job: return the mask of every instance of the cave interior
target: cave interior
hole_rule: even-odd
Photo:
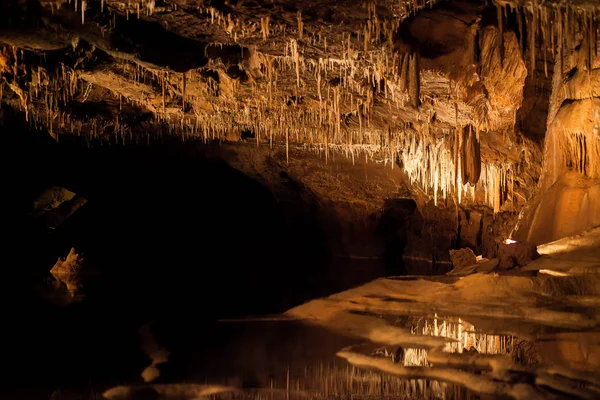
[[[600,4],[595,0],[126,0],[0,0],[0,131],[6,205],[1,216],[6,233],[3,301],[6,383],[0,393],[12,399],[199,399],[320,398],[527,399],[600,398]]]

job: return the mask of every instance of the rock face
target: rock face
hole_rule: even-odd
[[[518,237],[536,244],[545,243],[576,234],[594,227],[600,224],[600,132],[600,103],[597,98],[600,81],[600,65],[594,51],[590,51],[590,37],[580,40],[569,39],[556,55],[547,123],[547,128],[544,146],[544,168],[540,183],[540,190],[531,203],[530,211],[526,212],[517,230]]]
[[[556,238],[598,223],[600,204],[597,199],[600,164],[600,137],[597,132],[599,71],[595,30],[596,3],[583,1],[567,8],[516,0],[492,3],[463,0],[422,2],[400,1],[305,3],[276,0],[267,3],[202,1],[128,2],[109,0],[97,2],[34,1],[35,7],[20,3],[2,3],[0,22],[1,103],[5,122],[19,119],[57,139],[76,136],[91,147],[109,143],[130,146],[171,136],[220,146],[221,158],[268,187],[285,202],[299,190],[283,191],[281,172],[303,188],[308,206],[322,211],[317,216],[336,240],[334,253],[362,257],[385,257],[414,264],[414,272],[442,273],[451,269],[447,250],[467,245],[487,257],[497,257],[499,243],[510,235],[517,215],[524,210],[517,234],[535,243]],[[390,212],[388,205],[399,199],[414,201],[414,205],[382,242],[380,226]],[[561,229],[574,212],[556,213],[557,197],[593,217]],[[547,136],[542,148],[542,122],[548,110]],[[546,229],[548,218],[556,216],[552,229]],[[582,175],[574,184],[568,172]]]

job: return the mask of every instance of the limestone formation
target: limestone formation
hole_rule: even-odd
[[[346,162],[385,165],[393,179],[402,173],[401,183],[386,193],[374,195],[368,185],[353,188],[352,200],[335,207],[360,204],[357,221],[382,209],[386,199],[401,195],[416,200],[418,214],[424,218],[422,229],[407,238],[408,256],[448,270],[448,251],[462,241],[460,210],[480,212],[489,223],[476,229],[474,248],[490,249],[486,256],[495,257],[500,238],[495,215],[523,213],[515,235],[539,244],[597,224],[600,207],[597,192],[600,170],[599,114],[598,3],[593,1],[557,2],[548,0],[444,1],[401,1],[377,0],[307,4],[282,0],[260,2],[75,0],[35,1],[2,3],[0,13],[0,104],[35,130],[45,131],[57,141],[68,135],[82,136],[89,146],[142,143],[168,136],[228,146],[239,152],[239,142],[256,149],[259,158],[265,152],[289,173],[300,175],[306,155],[315,155],[328,168],[310,189],[324,193],[321,202],[348,196],[334,164]],[[572,198],[571,194],[552,194],[554,184],[568,178],[570,171],[579,174],[575,208],[584,209],[573,229],[542,229],[556,208],[547,197]],[[557,227],[575,214],[574,210],[553,222]],[[432,216],[441,214],[438,227]],[[585,223],[583,214],[593,216]]]

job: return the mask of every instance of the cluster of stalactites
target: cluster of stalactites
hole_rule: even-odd
[[[519,40],[522,53],[525,54],[526,47],[528,52],[528,67],[531,75],[535,80],[535,72],[538,61],[543,61],[544,76],[548,76],[552,61],[558,55],[567,54],[579,44],[583,48],[586,58],[587,70],[591,72],[593,60],[598,54],[598,21],[600,13],[600,3],[596,8],[580,7],[566,3],[544,3],[533,0],[522,5],[503,0],[495,0],[498,10],[498,20],[501,31],[510,13],[514,13],[518,23],[520,35]],[[523,29],[525,25],[527,29]]]
[[[422,319],[416,324],[411,327],[411,334],[427,335],[432,336],[440,336],[452,339],[444,345],[444,352],[449,353],[461,353],[469,350],[473,348],[480,354],[507,354],[510,350],[517,338],[510,335],[497,335],[482,333],[472,324],[460,318],[441,316],[434,314],[434,316]]]
[[[341,151],[353,159],[363,154],[368,158],[381,153],[393,168],[399,157],[411,180],[432,195],[436,205],[439,197],[486,202],[497,211],[510,196],[508,188],[512,181],[512,167],[508,164],[482,164],[479,152],[479,138],[469,126],[467,134],[462,127],[442,140],[432,140],[430,134],[410,134],[401,121],[390,121],[387,129],[372,124],[374,113],[379,122],[389,119],[383,108],[375,109],[375,97],[380,96],[391,109],[404,111],[409,104],[416,114],[421,101],[419,54],[393,52],[392,40],[401,19],[381,19],[375,11],[374,2],[369,2],[369,20],[355,38],[342,34],[335,54],[326,51],[327,57],[316,59],[303,56],[306,43],[327,48],[327,35],[317,32],[307,32],[300,13],[297,17],[297,33],[291,37],[288,32],[283,56],[261,55],[262,86],[251,82],[252,96],[248,96],[248,89],[241,90],[239,82],[222,77],[221,84],[209,79],[207,85],[197,70],[180,73],[139,69],[132,80],[140,84],[149,73],[162,90],[159,96],[133,98],[117,91],[112,92],[123,101],[135,102],[155,113],[158,130],[188,138],[192,137],[207,140],[229,140],[238,136],[243,129],[253,132],[257,145],[285,143],[287,157],[291,146],[311,146],[324,154],[326,162],[332,151]],[[258,31],[266,42],[286,28],[264,18],[258,23],[240,21],[213,8],[200,10],[230,34],[235,41],[251,37]],[[277,81],[284,71],[294,71],[295,99],[288,105],[281,98],[281,89],[287,82]],[[302,90],[310,86],[316,87],[317,107],[296,107]],[[51,112],[46,113],[46,126],[52,127],[60,111],[52,96],[47,99]],[[152,9],[154,2],[132,3],[137,8],[139,17],[140,5],[146,4],[146,9]],[[413,1],[413,10],[434,2]],[[78,0],[84,23],[85,1]],[[482,188],[484,195],[476,199],[476,186]],[[120,135],[126,134],[117,118]],[[210,62],[208,67],[223,68]],[[82,91],[90,87],[84,82]]]
[[[569,132],[558,136],[557,141],[557,145],[561,150],[561,160],[563,165],[588,177],[594,179],[600,179],[600,135],[597,128],[590,132]]]
[[[497,213],[506,202],[514,199],[514,175],[515,165],[511,163],[482,163],[478,140],[469,126],[462,129],[449,131],[442,139],[434,139],[430,136],[414,132],[407,135],[406,141],[398,150],[404,168],[413,184],[421,187],[424,192],[430,194],[437,206],[440,197],[445,199],[454,198],[459,204],[465,201],[482,202],[490,206]]]
[[[12,47],[11,60],[5,59],[13,64],[11,75],[6,74],[6,79],[0,76],[0,99],[2,95],[2,87],[5,81],[8,87],[17,97],[26,120],[35,128],[46,127],[51,135],[56,137],[55,131],[66,130],[73,132],[77,129],[74,125],[69,115],[65,110],[66,106],[76,97],[81,97],[84,101],[89,94],[91,87],[87,86],[79,81],[75,72],[63,64],[58,65],[54,71],[47,71],[39,66],[31,67],[25,61],[23,53]]]
[[[72,114],[72,107],[75,103],[84,104],[93,91],[93,85],[81,79],[76,71],[60,62],[52,71],[28,63],[25,52],[12,47],[12,52],[6,52],[11,48],[7,46],[4,50],[4,56],[10,53],[11,57],[3,60],[12,64],[11,72],[0,76],[0,99],[10,101],[9,91],[13,93],[27,122],[35,129],[46,129],[52,137],[58,140],[60,134],[68,133],[84,136],[88,143],[97,139],[106,140],[107,131],[113,132],[116,140],[133,137],[129,125],[121,121],[118,113],[112,118],[80,118]],[[2,90],[6,86],[10,91]]]
[[[206,106],[206,97],[215,95],[217,88],[202,83],[203,78],[199,70],[178,74],[148,70],[134,64],[124,64],[122,72],[131,84],[141,87],[150,84],[162,87],[162,96],[145,96],[135,99],[125,92],[114,91],[113,95],[119,98],[121,103],[127,102],[151,109],[155,113],[157,132],[178,136],[184,139],[193,138],[207,141],[236,140],[243,129],[253,132],[258,146],[267,142],[270,146],[285,143],[287,158],[291,146],[309,147],[324,155],[326,161],[331,153],[341,151],[354,160],[362,155],[366,158],[383,157],[393,168],[399,157],[411,180],[432,195],[437,205],[438,197],[475,201],[475,184],[484,188],[483,200],[497,211],[505,197],[509,167],[482,164],[479,148],[479,136],[471,126],[451,130],[448,138],[435,141],[429,131],[429,124],[425,123],[420,134],[402,123],[384,130],[369,127],[372,103],[353,97],[341,85],[323,87],[318,109],[313,109],[280,103],[275,107],[256,93],[251,101],[242,102],[232,96]],[[79,80],[76,72],[64,66],[51,75],[40,68],[33,72],[27,98],[46,106],[36,108],[27,103],[26,110],[46,110],[43,116],[37,111],[33,123],[41,122],[50,130],[81,133],[85,122],[73,120],[61,109],[77,96],[77,101],[84,102],[92,86],[94,73],[83,73]],[[294,42],[290,42],[288,63],[280,62],[280,68],[299,69],[301,60]],[[124,140],[124,136],[131,136],[131,130],[121,123],[117,114],[110,131]],[[87,136],[92,140],[106,135],[102,127],[94,120],[91,126],[85,126]],[[316,74],[327,73],[329,63],[323,62],[315,68]],[[172,107],[177,95],[182,100],[181,107]],[[199,93],[199,88],[212,88],[205,93]],[[407,55],[403,63],[410,63],[411,55]],[[277,75],[273,70],[266,75]],[[352,121],[358,121],[358,126],[353,126]],[[406,69],[418,70],[410,65]],[[237,81],[233,80],[233,93]],[[185,86],[191,89],[186,95]],[[119,85],[125,91],[127,86]]]

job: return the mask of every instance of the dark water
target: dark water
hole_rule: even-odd
[[[334,259],[329,253],[318,218],[318,210],[304,203],[294,182],[288,182],[284,190],[291,190],[285,204],[275,199],[271,191],[223,162],[203,156],[196,145],[173,141],[145,146],[97,146],[89,148],[78,138],[64,138],[58,145],[45,135],[2,128],[2,160],[7,163],[6,204],[2,216],[5,240],[3,288],[0,292],[2,327],[2,359],[7,368],[1,390],[11,390],[11,398],[28,398],[26,389],[35,391],[34,398],[47,398],[57,387],[93,391],[116,384],[141,382],[140,373],[150,362],[141,349],[138,328],[150,322],[174,359],[172,371],[164,371],[164,379],[197,379],[211,371],[219,353],[237,346],[252,348],[279,344],[254,345],[238,338],[246,333],[240,324],[217,325],[217,319],[282,312],[307,300],[352,287],[386,274],[385,267],[378,262]],[[47,231],[44,219],[31,215],[31,204],[38,192],[49,185],[63,186],[89,201],[55,231]],[[72,302],[48,273],[58,257],[64,257],[72,246],[84,256],[86,272],[79,301]],[[270,337],[303,337],[305,333],[288,331],[290,324],[269,326]]]
[[[3,342],[8,344],[3,352],[4,362],[11,367],[5,376],[14,395],[26,389],[40,389],[39,393],[51,392],[59,388],[74,390],[103,390],[112,385],[142,383],[140,373],[151,361],[142,351],[139,330],[141,325],[150,323],[157,341],[171,353],[170,361],[162,368],[160,382],[214,382],[225,377],[235,376],[254,385],[263,385],[272,368],[280,372],[295,358],[294,364],[315,365],[334,360],[336,352],[349,341],[316,328],[309,328],[294,322],[217,322],[219,318],[276,313],[317,293],[320,285],[323,295],[332,290],[340,290],[372,279],[383,272],[382,266],[362,261],[351,263],[343,262],[315,278],[313,289],[304,291],[295,284],[293,278],[276,283],[286,287],[291,293],[290,297],[281,297],[275,289],[272,294],[259,283],[253,288],[253,280],[234,276],[218,281],[208,281],[201,275],[168,276],[168,273],[130,275],[108,272],[85,276],[78,298],[72,298],[64,286],[59,286],[49,274],[36,274],[11,281],[9,304],[14,306],[4,314]],[[333,284],[335,275],[344,277]]]
[[[338,335],[322,328],[297,321],[241,320],[217,321],[206,316],[203,311],[207,306],[217,307],[219,298],[173,308],[144,321],[142,315],[150,315],[147,311],[135,315],[131,304],[126,304],[114,285],[106,291],[109,278],[96,276],[86,281],[84,298],[70,305],[59,307],[47,303],[30,306],[26,317],[11,319],[12,332],[11,345],[4,351],[4,361],[11,367],[0,393],[12,399],[50,398],[57,399],[97,399],[104,390],[114,386],[143,384],[140,373],[151,361],[142,351],[139,328],[142,323],[151,323],[150,330],[159,345],[169,351],[169,362],[157,365],[161,375],[152,383],[198,383],[222,384],[244,389],[244,398],[373,398],[462,398],[467,392],[453,385],[422,380],[400,379],[354,368],[335,355],[339,350],[348,346],[362,344],[362,340]],[[112,302],[105,293],[114,295]]]

